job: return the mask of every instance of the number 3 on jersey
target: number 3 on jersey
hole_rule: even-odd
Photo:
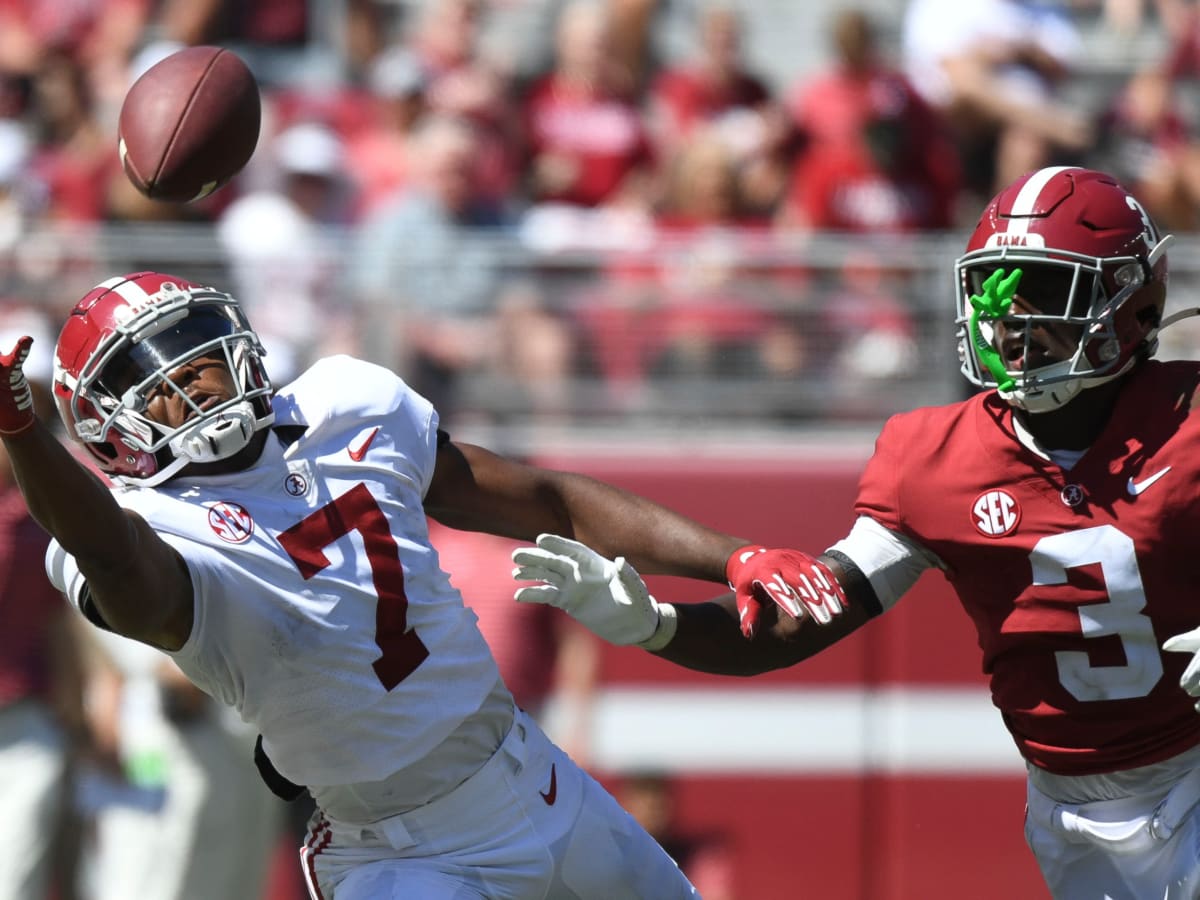
[[[296,525],[279,535],[278,540],[297,566],[302,576],[307,580],[329,565],[330,561],[323,552],[324,548],[353,531],[358,531],[365,548],[377,597],[375,642],[383,653],[372,665],[383,687],[390,691],[417,668],[428,655],[428,650],[415,632],[407,629],[408,602],[404,589],[404,576],[398,548],[384,513],[365,485],[360,483],[349,491],[312,513]]]
[[[1086,651],[1060,651],[1055,654],[1060,682],[1077,700],[1084,701],[1128,699],[1147,695],[1162,677],[1163,669],[1151,621],[1143,611],[1146,599],[1132,539],[1109,524],[1081,530],[1050,535],[1039,540],[1030,555],[1034,585],[1066,584],[1068,568],[1099,564],[1108,596],[1107,602],[1079,606],[1078,614],[1084,638],[1114,635],[1119,636],[1126,660],[1125,666],[1092,666]]]

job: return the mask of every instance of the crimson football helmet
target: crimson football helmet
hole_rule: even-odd
[[[1108,174],[1081,168],[1052,166],[1017,179],[989,203],[956,266],[958,343],[963,374],[976,386],[997,388],[1009,403],[1035,413],[1061,408],[1082,390],[1115,379],[1155,351],[1166,298],[1168,271],[1166,249],[1173,238],[1161,235],[1140,203]],[[1019,301],[992,318],[974,316],[971,298],[985,294],[984,282],[998,269],[1022,271],[1014,292]],[[1071,336],[1076,348],[1070,358],[1048,360],[1035,334],[1040,327]],[[1011,337],[998,347],[992,323],[1000,317]]]
[[[161,484],[189,463],[206,463],[228,458],[246,446],[255,432],[272,424],[274,417],[270,402],[272,389],[261,360],[265,352],[236,300],[229,294],[162,273],[142,272],[108,279],[91,290],[75,305],[56,342],[53,390],[68,432],[82,443],[103,471],[120,481],[148,486]],[[168,376],[180,366],[201,356],[223,357],[239,388],[234,396],[207,409],[197,404]],[[155,391],[165,389],[182,395],[193,413],[178,429],[158,424],[143,415],[149,398]]]

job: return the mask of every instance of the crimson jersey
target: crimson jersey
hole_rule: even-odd
[[[1189,656],[1159,651],[1164,639],[1200,626],[1200,547],[1200,415],[1194,408],[1200,383],[1200,362],[1149,362],[1128,376],[1106,430],[1068,472],[1021,444],[1014,430],[1011,408],[993,391],[960,403],[897,415],[887,423],[861,481],[856,510],[935,553],[976,629],[994,700],[1023,755],[1034,764],[1060,774],[1078,775],[1132,768],[1166,759],[1200,742],[1200,719],[1178,682]]]

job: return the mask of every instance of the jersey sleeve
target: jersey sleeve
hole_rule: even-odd
[[[73,556],[65,551],[58,541],[52,539],[46,551],[45,562],[46,573],[52,584],[78,609],[86,584]]]
[[[904,531],[900,504],[900,473],[907,469],[902,457],[903,439],[901,433],[903,429],[896,418],[892,418],[885,425],[876,441],[874,453],[867,463],[860,480],[854,511],[860,516],[868,516],[890,530],[900,532]]]
[[[419,404],[405,404],[406,408],[413,405],[414,425],[421,440],[422,457],[419,461],[423,477],[421,492],[422,498],[427,493],[433,478],[438,451],[444,441],[439,426],[439,417],[435,408],[422,397],[407,389],[408,393],[420,400]]]
[[[423,496],[431,483],[439,445],[439,415],[430,401],[411,387],[390,369],[345,355],[335,355],[320,359],[291,384],[279,392],[274,402],[277,424],[304,424],[310,428],[325,431],[372,421],[387,420],[392,427],[394,440],[412,466],[412,476],[420,483]],[[355,385],[353,394],[342,390],[344,385]]]
[[[910,539],[885,527],[869,516],[860,516],[847,536],[828,549],[845,556],[860,570],[870,583],[883,611],[890,609],[916,582],[924,570],[941,565],[935,556]]]
[[[829,549],[842,553],[855,563],[872,584],[883,610],[887,610],[912,586],[927,568],[943,568],[941,560],[906,529],[902,506],[902,474],[912,468],[903,457],[903,449],[910,444],[905,435],[907,421],[902,417],[893,417],[885,425],[876,442],[875,450],[861,477],[855,507],[858,517],[849,535]]]
[[[404,452],[414,468],[420,483],[420,491],[422,498],[427,493],[433,478],[439,448],[444,441],[439,426],[439,415],[432,403],[405,383],[402,379],[388,372],[394,384],[395,393],[391,403],[391,416],[400,420],[396,425],[396,435],[406,435],[402,440]]]
[[[57,541],[52,539],[46,551],[45,562],[46,573],[50,581],[87,620],[97,627],[107,631],[112,630],[92,601],[86,582],[73,556],[66,551]]]

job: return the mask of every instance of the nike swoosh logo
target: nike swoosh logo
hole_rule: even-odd
[[[357,462],[362,460],[371,444],[379,431],[379,427],[376,427],[356,444],[348,447],[348,453],[351,459]]]
[[[1132,496],[1136,496],[1140,494],[1170,471],[1171,466],[1166,466],[1161,470],[1139,482],[1135,482],[1131,476],[1127,483],[1127,491]]]
[[[540,791],[538,792],[547,806],[553,806],[556,801],[557,790],[556,777],[556,766],[552,764],[549,788],[546,792]]]

